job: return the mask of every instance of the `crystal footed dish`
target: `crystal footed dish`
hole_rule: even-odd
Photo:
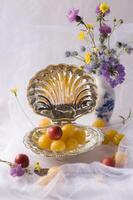
[[[39,154],[46,157],[60,158],[61,157],[65,158],[82,154],[94,149],[94,148],[98,146],[103,142],[104,138],[104,136],[101,130],[100,129],[74,124],[75,127],[81,128],[85,131],[86,135],[85,143],[78,146],[76,149],[72,150],[65,150],[62,152],[53,152],[48,150],[44,150],[40,149],[37,142],[40,136],[46,132],[48,127],[44,128],[36,128],[29,133],[26,134],[23,141],[25,145],[28,149],[31,149],[34,153]]]
[[[78,118],[86,114],[93,112],[96,106],[97,102],[97,87],[94,78],[90,75],[86,73],[82,70],[72,65],[61,64],[57,65],[50,65],[44,69],[38,72],[29,82],[27,90],[27,95],[28,101],[34,112],[38,114],[51,119],[53,123],[49,126],[40,128],[36,128],[24,136],[24,143],[26,147],[30,149],[37,154],[44,155],[42,156],[57,158],[61,157],[64,158],[81,154],[91,150],[98,146],[102,143],[104,137],[102,131],[98,129],[81,125],[76,124],[75,121]],[[56,134],[61,134],[59,138],[53,138]],[[50,134],[52,129],[52,131],[52,140]]]

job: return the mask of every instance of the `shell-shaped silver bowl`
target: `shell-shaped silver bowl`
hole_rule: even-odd
[[[35,113],[51,118],[54,121],[73,121],[84,114],[91,113],[94,109],[96,105],[97,95],[97,88],[94,79],[89,75],[75,66],[63,64],[57,65],[50,65],[46,68],[40,71],[30,80],[29,85],[27,91],[27,95],[29,103],[33,109]]]
[[[79,127],[85,130],[86,132],[86,139],[85,144],[77,146],[79,147],[75,149],[70,151],[67,150],[62,152],[56,152],[45,150],[43,150],[39,148],[36,140],[38,139],[34,137],[33,136],[33,135],[36,131],[38,135],[37,137],[39,137],[40,136],[42,131],[45,132],[46,132],[47,128],[37,128],[30,132],[31,133],[26,134],[23,141],[26,147],[35,153],[46,157],[58,158],[62,158],[65,159],[70,157],[79,155],[92,150],[96,147],[102,144],[102,143],[104,139],[104,135],[100,129],[84,126],[78,125],[76,126]]]

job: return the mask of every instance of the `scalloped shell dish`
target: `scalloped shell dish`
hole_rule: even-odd
[[[35,113],[51,118],[54,121],[73,121],[84,114],[91,113],[94,109],[96,105],[97,95],[97,88],[94,79],[89,75],[83,71],[72,65],[61,64],[57,65],[50,65],[46,68],[39,72],[30,80],[28,88],[27,93],[28,100]]]
[[[83,128],[81,129],[85,131],[86,137],[85,143],[83,145],[79,145],[75,150],[70,151],[56,152],[48,151],[45,149],[40,149],[37,142],[41,134],[45,132],[46,134],[48,127],[40,128],[36,128],[30,132],[26,134],[23,141],[26,147],[30,149],[35,153],[48,157],[58,158],[62,158],[64,159],[71,156],[75,156],[89,151],[98,146],[102,143],[104,137],[101,130],[96,128],[79,125],[73,122],[79,117],[85,114],[90,113],[93,111],[96,105],[97,97],[97,87],[94,79],[88,74],[76,67],[77,66],[62,64],[58,65],[50,65],[46,68],[40,71],[30,80],[27,92],[28,101],[34,112],[40,115],[51,118],[54,123],[59,125],[62,128],[64,124],[72,123],[78,128]]]

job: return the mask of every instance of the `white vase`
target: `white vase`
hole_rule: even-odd
[[[99,75],[94,75],[94,79],[95,78],[98,89],[98,97],[97,104],[95,110],[95,114],[97,118],[99,118],[103,119],[108,122],[110,119],[112,115],[114,109],[115,103],[115,92],[114,90],[105,79],[103,76]]]

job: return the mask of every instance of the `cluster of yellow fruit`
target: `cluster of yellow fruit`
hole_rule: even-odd
[[[125,134],[118,133],[118,131],[111,129],[104,131],[105,134],[103,144],[109,144],[111,142],[116,145],[119,145],[120,141],[123,139],[124,135]],[[93,127],[100,128],[104,128],[106,126],[106,122],[105,121],[101,119],[97,119],[92,125]]]
[[[37,142],[39,148],[42,149],[46,150],[50,150],[54,152],[58,152],[69,151],[73,150],[79,147],[79,145],[81,145],[85,143],[86,137],[86,130],[83,129],[83,128],[75,126],[74,124],[66,124],[61,127],[59,126],[54,126],[54,125],[47,129],[47,127],[45,130],[39,138]],[[42,124],[44,125],[40,127],[46,127],[46,123],[48,125],[44,119],[45,124],[41,122],[41,126]],[[48,123],[48,120],[47,121]]]
[[[103,144],[109,144],[111,142],[116,145],[119,145],[120,141],[124,138],[124,134],[118,133],[118,131],[111,129],[109,130],[108,130],[104,132],[105,134]]]

